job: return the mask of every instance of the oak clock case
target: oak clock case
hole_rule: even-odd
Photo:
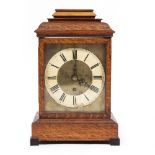
[[[111,39],[114,32],[107,23],[101,22],[101,19],[96,19],[93,10],[89,9],[56,9],[53,15],[54,18],[49,18],[47,22],[41,23],[36,31],[39,41],[38,55],[39,57],[39,109],[32,123],[32,135],[30,139],[30,145],[37,145],[47,143],[98,143],[114,145],[119,145],[118,129],[118,125],[111,112]]]

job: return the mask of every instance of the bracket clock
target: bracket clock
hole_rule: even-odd
[[[41,23],[36,31],[35,31],[39,40],[39,46],[38,50],[39,60],[39,111],[36,115],[32,124],[32,135],[30,141],[30,145],[38,145],[44,143],[107,143],[113,145],[119,145],[118,129],[118,125],[111,112],[111,39],[114,32],[107,23],[101,22],[101,19],[95,18],[95,13],[90,9],[56,9],[53,18],[49,18],[47,22]]]

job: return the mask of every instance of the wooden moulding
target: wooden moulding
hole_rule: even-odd
[[[95,18],[96,14],[92,11],[94,10],[88,9],[58,9],[54,10],[56,11],[52,16],[55,18],[59,18],[66,17],[64,18],[74,17],[75,18],[80,17],[84,17]]]
[[[63,16],[68,17],[95,17],[95,14],[92,12],[88,13],[82,12],[57,12],[52,15],[56,18],[65,17]]]
[[[55,9],[56,12],[93,12],[95,10],[91,9]]]
[[[89,120],[85,119],[55,119],[39,119],[38,114],[36,114],[36,116],[32,124],[32,130],[31,145],[39,145],[39,143],[46,142],[56,142],[54,143],[61,142],[82,142],[89,142],[93,143],[99,142],[97,143],[107,142],[108,144],[115,145],[119,145],[118,128],[118,126],[114,118],[108,119],[93,119]]]
[[[45,22],[41,23],[37,30],[34,32],[36,32],[38,37],[51,37],[60,36],[58,37],[65,36],[97,36],[112,37],[112,36],[114,32],[109,26],[107,23],[99,22],[101,21],[96,19],[93,21],[89,21],[88,17],[85,21],[83,20],[77,20],[78,18],[75,20],[74,19],[68,20],[68,18],[67,18],[63,20],[49,20],[49,22]]]

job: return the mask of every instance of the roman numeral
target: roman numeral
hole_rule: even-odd
[[[91,85],[90,88],[90,90],[95,91],[93,92],[98,93],[99,92],[99,88],[98,88],[93,85]]]
[[[66,94],[64,93],[63,93],[60,98],[59,100],[63,102],[64,102],[65,98],[66,98]]]
[[[58,69],[59,67],[55,65],[52,64],[50,65]]]
[[[101,80],[102,78],[102,76],[93,76],[93,79],[96,80]]]
[[[77,97],[73,96],[73,105],[77,105],[76,102],[76,98]]]
[[[59,89],[59,85],[58,84],[50,88],[53,93],[57,92]]]
[[[88,102],[89,100],[89,99],[84,93],[84,95],[87,100]]]
[[[67,61],[63,53],[61,54],[60,55],[60,56],[65,63]]]
[[[85,62],[89,55],[88,53],[84,60],[84,62]]]
[[[56,76],[51,76],[53,77],[48,77],[48,80],[56,80]]]
[[[91,67],[91,70],[100,65],[99,64],[99,63],[96,64]]]
[[[73,49],[75,50],[72,50],[73,55],[73,59],[76,60],[77,58],[77,50]]]

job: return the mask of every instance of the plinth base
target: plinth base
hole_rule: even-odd
[[[118,125],[114,119],[115,118],[107,119],[57,119],[39,119],[37,115],[36,116],[33,123],[32,124],[32,136],[30,140],[30,145],[32,146],[42,144],[71,144],[69,143],[76,144],[102,144],[119,145],[120,141],[118,135]]]

